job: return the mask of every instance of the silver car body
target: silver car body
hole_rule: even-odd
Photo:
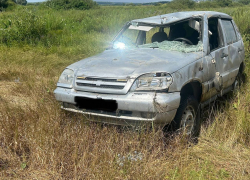
[[[63,103],[62,108],[69,111],[82,113],[91,120],[114,124],[123,124],[127,125],[138,124],[148,122],[167,124],[171,122],[174,118],[182,97],[185,93],[190,93],[196,97],[201,105],[204,106],[232,89],[234,82],[239,71],[243,71],[244,67],[244,48],[242,39],[238,29],[230,16],[224,13],[205,11],[192,11],[188,12],[180,12],[130,21],[123,28],[115,38],[113,42],[115,42],[127,28],[133,24],[141,26],[165,26],[192,19],[199,19],[198,29],[200,36],[200,40],[202,43],[202,50],[195,52],[190,52],[170,51],[158,48],[149,48],[107,49],[103,53],[93,56],[70,65],[66,69],[71,69],[74,73],[72,85],[66,85],[59,82],[54,92],[56,99]],[[172,76],[172,82],[167,90],[143,91],[131,91],[131,87],[138,77],[148,73],[156,73],[159,72],[166,72]],[[221,46],[211,50],[210,37],[212,33],[209,28],[208,22],[211,18],[216,19],[218,31],[220,31],[218,42],[221,41]],[[223,25],[224,20],[232,23],[237,39],[230,43],[226,42],[226,29]],[[79,101],[98,105],[98,103],[104,104],[101,109],[82,108],[78,105]],[[107,106],[114,106],[118,105],[110,110]],[[108,110],[106,112],[105,102]]]

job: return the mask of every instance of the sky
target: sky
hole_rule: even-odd
[[[93,1],[106,2],[126,2],[141,3],[156,2],[161,1],[162,0],[95,0]],[[42,2],[47,0],[27,0],[27,2]]]

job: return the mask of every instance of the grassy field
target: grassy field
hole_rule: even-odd
[[[13,11],[0,13],[0,152],[0,179],[250,179],[250,85],[248,81],[239,92],[220,99],[204,110],[202,114],[204,120],[198,145],[189,145],[180,137],[165,138],[160,130],[151,130],[140,132],[114,126],[104,126],[90,122],[81,115],[62,111],[53,94],[58,78],[65,67],[72,63],[103,51],[123,24],[129,20],[177,11],[181,11],[183,9],[171,9],[164,5],[160,6],[126,7],[101,7],[93,10],[81,11],[76,10],[60,11],[49,9],[41,5],[37,6],[19,7]],[[248,59],[250,54],[250,14],[249,7],[235,8],[205,9],[228,13],[233,17],[243,36],[245,45],[247,66],[245,73],[249,73]]]

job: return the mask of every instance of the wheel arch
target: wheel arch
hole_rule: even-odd
[[[243,74],[244,68],[245,70],[245,65],[243,61],[240,65],[239,69],[239,73],[242,74]]]
[[[182,99],[184,97],[190,96],[191,95],[195,97],[198,101],[199,102],[201,101],[202,91],[202,85],[199,81],[195,80],[196,81],[192,81],[187,83],[182,87],[180,92],[181,98]]]

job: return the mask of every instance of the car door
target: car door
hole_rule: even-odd
[[[244,64],[245,54],[244,45],[243,40],[241,36],[240,32],[234,21],[232,20],[233,25],[236,32],[237,37],[238,41],[237,40],[237,45],[239,48],[238,50],[239,54],[240,62],[243,66],[242,69],[243,67],[242,71],[244,69],[244,65],[243,62]]]
[[[215,66],[216,73],[215,74],[214,84],[217,91],[219,92],[226,89],[227,88],[231,85],[232,85],[234,81],[237,74],[240,62],[239,54],[241,46],[240,42],[239,42],[231,19],[229,19],[211,18],[213,19],[210,20],[215,22],[216,19],[217,24],[217,31],[214,30],[216,30],[214,24],[216,24],[216,23],[209,23],[210,34],[211,34],[209,39],[210,41],[210,48],[211,52],[210,53],[213,59]],[[218,34],[215,33],[218,32]]]
[[[207,100],[212,101],[212,99],[215,99],[217,94],[222,90],[222,78],[216,66],[216,61],[221,61],[219,54],[225,51],[224,39],[223,39],[221,27],[219,23],[219,18],[217,17],[207,17],[207,15],[204,19],[203,28],[203,36],[204,50],[208,50],[204,58],[204,73],[206,74],[206,78],[204,80],[203,85],[203,89],[202,102],[206,102]]]
[[[218,66],[220,68],[222,77],[223,79],[223,86],[224,88],[228,87],[233,84],[234,80],[237,75],[240,65],[243,60],[241,55],[240,55],[243,51],[242,43],[241,39],[237,36],[235,27],[234,26],[233,21],[230,19],[221,19],[221,23],[224,36],[225,44],[225,55],[227,55],[227,58],[223,58],[223,62]]]
[[[209,77],[210,75],[212,79],[213,77],[213,87],[210,88],[210,94],[213,95],[217,94],[219,92],[223,89],[223,73],[226,71],[223,69],[223,65],[228,61],[228,50],[225,44],[224,37],[221,25],[221,20],[217,17],[213,17],[208,19],[209,38],[210,54],[211,58],[212,58],[209,69]]]

